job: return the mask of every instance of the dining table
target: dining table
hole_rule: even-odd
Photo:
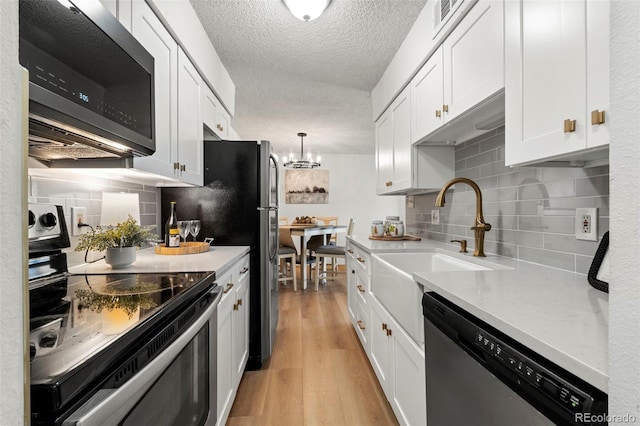
[[[327,245],[327,236],[336,233],[347,232],[347,226],[341,225],[329,225],[307,224],[291,224],[289,225],[280,225],[280,231],[284,230],[288,230],[292,236],[299,236],[300,240],[301,262],[302,288],[307,289],[307,282],[310,277],[308,277],[306,265],[307,263],[307,254],[306,245],[311,237],[317,235],[323,235],[324,237],[323,243]]]

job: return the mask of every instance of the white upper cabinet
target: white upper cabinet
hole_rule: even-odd
[[[229,130],[230,117],[229,115],[216,97],[211,89],[205,84],[204,86],[203,101],[203,121],[210,131],[214,132],[219,139],[229,139]]]
[[[520,0],[506,2],[506,136],[505,161],[507,165],[542,164],[548,161],[569,161],[578,162],[607,159],[609,138],[608,126],[609,116],[609,1],[564,0],[560,1]]]
[[[178,46],[171,36],[146,3],[138,1],[132,3],[132,34],[149,52],[154,58],[154,74],[155,128],[156,152],[151,156],[134,158],[134,166],[138,169],[157,174],[170,177],[176,177],[174,170],[174,164],[178,161],[175,146],[177,142],[177,98]]]
[[[179,48],[178,55],[178,141],[176,145],[179,177],[182,181],[196,185],[203,185],[203,122],[201,109],[203,92],[203,82],[199,74],[182,49]]]
[[[504,108],[501,97],[497,105],[474,112],[466,118],[467,123],[457,123],[454,128],[441,127],[465,115],[476,107],[482,106],[483,102],[501,93],[504,87],[504,48],[503,1],[479,0],[460,23],[449,35],[410,82],[412,101],[412,142],[428,141],[445,142],[457,142],[480,134],[489,129],[475,129],[475,125],[494,116],[498,117],[503,114]]]

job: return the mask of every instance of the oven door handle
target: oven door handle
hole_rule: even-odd
[[[100,424],[117,424],[125,417],[138,402],[140,397],[144,395],[169,366],[198,333],[203,326],[216,314],[218,304],[222,294],[220,287],[216,286],[210,292],[210,296],[214,297],[213,301],[197,320],[170,345],[133,377],[117,389],[101,389],[94,395],[81,407],[63,422],[63,426],[85,426]],[[211,326],[216,326],[214,321]]]

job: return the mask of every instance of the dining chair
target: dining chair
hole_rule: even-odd
[[[346,251],[345,246],[340,246],[332,244],[326,244],[316,248],[315,253],[317,263],[315,281],[315,290],[318,291],[320,277],[323,276],[325,280],[328,279],[329,272],[325,270],[325,264],[326,258],[333,258],[332,262],[336,262],[338,258],[346,259]],[[353,231],[355,221],[354,218],[350,218],[347,228],[347,236],[351,236]],[[337,268],[337,263],[334,263],[331,271],[333,277],[340,272]]]
[[[289,229],[279,229],[279,245],[278,249],[279,269],[280,267],[278,282],[285,282],[285,286],[287,281],[292,280],[293,282],[294,291],[297,291],[296,265],[297,263],[297,251]]]
[[[338,216],[327,216],[323,217],[316,217],[316,221],[323,225],[332,225],[337,226],[338,224]],[[331,235],[329,243],[330,242],[334,242],[332,243],[337,244],[337,234],[335,233]]]

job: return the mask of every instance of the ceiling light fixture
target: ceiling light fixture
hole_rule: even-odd
[[[295,17],[301,20],[308,21],[318,18],[328,6],[332,0],[283,0],[283,2]]]
[[[301,168],[309,169],[319,167],[321,166],[320,159],[321,161],[319,154],[314,161],[310,152],[307,156],[307,159],[304,159],[304,145],[303,140],[307,133],[301,133],[296,134],[301,137],[301,142],[300,159],[295,160],[295,158],[292,152],[289,156],[290,157],[284,156],[283,161],[284,167],[300,169]]]

